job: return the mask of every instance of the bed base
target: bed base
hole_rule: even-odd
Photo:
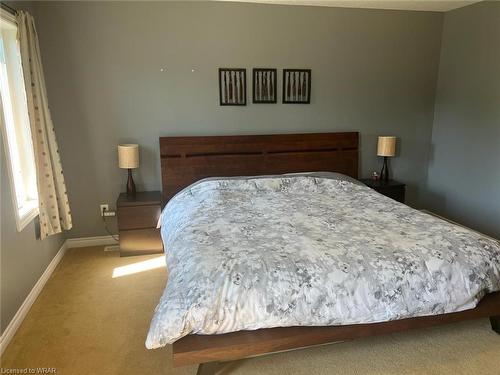
[[[500,315],[496,316],[494,316],[490,317],[490,321],[493,332],[494,331],[498,334],[500,335]]]
[[[242,331],[218,335],[189,335],[173,343],[173,361],[174,367],[192,364],[200,364],[198,371],[199,375],[213,374],[219,363],[245,358],[314,346],[340,342],[359,338],[386,334],[414,329],[423,328],[481,318],[490,318],[492,329],[500,335],[500,291],[486,295],[479,303],[476,308],[460,312],[398,320],[378,323],[323,327],[290,327],[263,329],[252,331]]]

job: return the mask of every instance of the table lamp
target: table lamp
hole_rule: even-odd
[[[136,195],[136,190],[132,175],[132,169],[139,168],[139,148],[138,144],[118,144],[118,150],[119,168],[128,169],[128,178],[126,187],[126,191],[127,195],[132,196]]]
[[[378,141],[377,156],[384,156],[383,166],[380,175],[380,179],[385,182],[389,181],[388,158],[395,156],[396,140],[396,136],[378,136]]]

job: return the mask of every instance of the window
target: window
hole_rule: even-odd
[[[17,26],[13,16],[2,10],[0,22],[1,29],[0,42],[0,102],[2,109],[0,117],[2,133],[8,168],[8,174],[10,181],[18,231],[22,230],[32,219],[38,215],[38,196],[36,182],[36,174],[34,154],[27,108],[27,103],[17,35]]]

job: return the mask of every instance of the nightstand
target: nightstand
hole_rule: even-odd
[[[161,192],[157,191],[149,192],[137,192],[135,196],[129,196],[125,193],[121,193],[118,198],[116,203],[119,234],[120,256],[151,254],[163,252],[163,248],[159,229],[156,228],[161,211]]]
[[[366,179],[360,179],[361,182],[380,193],[401,203],[405,203],[405,191],[406,185],[402,183],[393,180],[389,180],[386,182],[380,180]]]

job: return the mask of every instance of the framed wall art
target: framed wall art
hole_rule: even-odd
[[[261,104],[262,103],[277,103],[277,70],[269,68],[253,68],[253,81],[252,85],[253,97],[253,103]]]
[[[220,106],[246,106],[246,69],[242,68],[219,68],[219,88]]]
[[[283,69],[283,91],[282,102],[289,104],[310,104],[311,88],[311,69]]]

